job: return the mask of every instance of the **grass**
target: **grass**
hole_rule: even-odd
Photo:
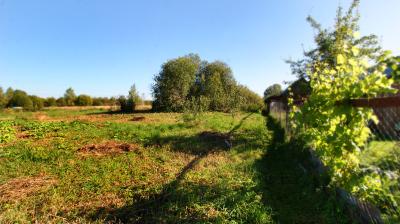
[[[196,117],[175,113],[147,113],[123,114],[101,109],[67,110],[54,109],[38,112],[23,112],[7,111],[0,113],[0,133],[5,137],[0,144],[0,223],[287,223],[349,223],[341,204],[336,199],[333,192],[316,177],[307,161],[308,155],[301,142],[294,140],[286,142],[284,130],[274,119],[269,118],[266,127],[265,118],[258,114],[245,114],[205,113]],[[369,164],[376,163],[389,154],[379,150],[364,151],[362,160]]]
[[[398,206],[400,202],[400,147],[399,142],[393,141],[372,141],[360,155],[361,165],[365,171],[365,175],[378,175],[380,178],[380,188],[379,194],[373,196],[372,199],[381,211],[384,219],[386,223],[400,223],[400,209]]]
[[[9,111],[0,113],[0,120],[11,120],[15,137],[0,145],[0,223],[27,223],[31,222],[46,223],[102,223],[106,222],[157,223],[273,223],[271,207],[264,201],[263,180],[255,164],[264,155],[270,141],[270,135],[260,114],[254,114],[244,120],[234,133],[232,143],[233,147],[229,149],[222,142],[202,138],[199,134],[205,131],[226,133],[241,121],[248,114],[241,114],[233,117],[222,113],[207,113],[195,122],[184,122],[183,114],[165,113],[148,113],[126,114],[108,113],[107,109],[81,110],[51,110],[39,112],[17,112]],[[88,151],[80,150],[89,145],[101,145],[107,148],[127,144],[132,150],[113,149],[114,154],[100,153]]]

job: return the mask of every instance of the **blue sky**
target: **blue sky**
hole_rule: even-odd
[[[230,65],[237,80],[261,95],[265,88],[274,83],[279,83],[293,79],[288,66],[283,60],[290,58],[300,58],[303,50],[312,47],[313,31],[304,19],[310,14],[325,26],[332,26],[338,4],[348,7],[350,0],[196,0],[40,0],[0,0],[0,85],[4,88],[11,86],[42,97],[61,96],[67,87],[74,87],[76,94],[89,94],[95,96],[113,96],[126,94],[131,84],[135,83],[139,91],[150,99],[153,76],[159,72],[161,64],[166,60],[191,53],[198,53],[204,61],[222,60]],[[361,34],[375,33],[379,38],[383,47],[399,55],[400,51],[400,32],[398,28],[400,0],[362,0],[361,5]]]

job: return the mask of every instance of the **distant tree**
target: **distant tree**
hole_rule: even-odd
[[[120,110],[123,112],[132,112],[132,107],[129,107],[127,98],[124,96],[122,95],[117,98],[117,101],[120,107]]]
[[[57,104],[57,106],[63,107],[61,106],[67,106],[67,105],[66,101],[64,97],[61,97],[56,100]]]
[[[190,55],[170,60],[163,64],[160,73],[156,75],[154,79],[155,83],[152,88],[153,95],[154,99],[153,105],[153,109],[157,110],[166,111],[183,111],[185,103],[188,97],[191,88],[196,78],[196,74],[198,73],[200,62],[200,58],[196,55]]]
[[[0,86],[0,109],[4,108],[5,106],[6,108],[7,100],[5,93],[4,93],[2,88]]]
[[[105,105],[104,103],[104,99],[100,97],[94,97],[92,98],[93,102],[93,106],[101,106]]]
[[[130,103],[134,111],[136,105],[140,104],[142,100],[140,97],[135,85],[136,84],[133,84],[130,89],[128,96],[128,101],[130,101]]]
[[[65,93],[64,95],[65,103],[66,101],[66,106],[74,106],[74,103],[76,99],[77,98],[75,93],[73,89],[72,88],[68,88]]]
[[[7,105],[13,96],[14,92],[14,91],[10,86],[9,88],[7,88],[5,95],[7,103]]]
[[[270,86],[264,91],[264,100],[265,100],[269,97],[273,96],[277,96],[281,94],[282,92],[282,88],[280,84],[274,84]]]
[[[26,92],[19,90],[15,90],[13,93],[12,97],[8,103],[8,106],[11,107],[21,107],[26,110],[32,110],[34,109],[32,100],[31,99],[27,94]]]
[[[90,106],[94,103],[93,102],[92,98],[88,95],[80,94],[82,95],[80,95],[76,98],[75,105],[82,106]]]
[[[57,100],[53,97],[49,97],[45,99],[44,104],[45,107],[50,107],[57,106]]]
[[[32,110],[37,111],[43,109],[44,105],[44,99],[37,96],[36,96],[32,95],[34,96],[29,96],[30,100],[31,98],[32,104]]]
[[[242,85],[238,85],[237,88],[240,100],[240,108],[245,111],[256,112],[260,110],[263,106],[263,101],[261,97],[256,93],[252,91],[247,87]]]

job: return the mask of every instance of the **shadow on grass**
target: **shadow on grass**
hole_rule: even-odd
[[[245,223],[260,223],[259,220],[269,220],[270,216],[270,210],[260,202],[255,199],[254,186],[245,186],[243,187],[231,186],[220,179],[215,179],[205,176],[205,181],[186,181],[185,177],[200,161],[211,153],[229,150],[229,148],[224,140],[226,133],[214,134],[208,134],[200,133],[196,135],[187,137],[177,136],[155,137],[147,142],[148,146],[153,145],[163,145],[168,144],[171,150],[180,152],[189,153],[196,156],[176,175],[174,180],[163,186],[162,189],[153,194],[144,196],[144,195],[133,198],[132,202],[120,208],[101,208],[91,215],[92,220],[104,219],[108,222],[123,223],[207,223],[223,222],[227,216],[232,218],[237,216],[237,220],[241,220]],[[254,140],[246,140],[245,136],[241,133],[238,140],[232,141],[239,146],[244,146]],[[261,134],[255,131],[246,135],[260,136]],[[236,128],[236,130],[240,127],[243,121]],[[259,149],[264,146],[258,145]]]
[[[133,114],[140,114],[157,113],[153,110],[149,109],[147,110],[136,110],[132,112],[127,112],[119,110],[109,110],[105,111],[91,112],[87,113],[87,115],[116,115]]]
[[[272,142],[263,158],[256,162],[256,166],[265,180],[264,193],[264,201],[272,208],[274,215],[274,219],[279,223],[348,223],[342,212],[342,205],[332,195],[327,185],[329,181],[323,178],[315,173],[313,165],[310,161],[311,155],[302,142],[297,140],[292,140],[288,142],[283,141],[285,138],[284,131],[276,121],[272,117],[267,117],[267,128],[273,132],[272,137]]]

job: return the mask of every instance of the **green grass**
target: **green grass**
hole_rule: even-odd
[[[384,219],[386,223],[400,223],[400,209],[399,207],[400,201],[400,147],[399,142],[393,141],[372,141],[360,155],[361,165],[365,170],[365,175],[378,175],[380,179],[380,185],[379,192],[371,196],[370,199],[381,211]]]
[[[51,110],[39,112],[0,112],[1,120],[12,120],[16,136],[0,145],[0,223],[60,223],[67,222],[90,223],[117,222],[160,223],[271,223],[273,211],[264,198],[263,179],[255,163],[264,155],[270,141],[270,134],[261,115],[254,114],[244,120],[242,125],[233,133],[233,148],[228,149],[222,144],[199,137],[199,133],[206,131],[228,132],[244,118],[246,114],[233,116],[221,113],[207,113],[195,122],[183,122],[183,115],[166,113],[120,114],[110,114],[105,110],[90,110],[80,111]],[[133,144],[135,150],[118,154],[107,154],[99,156],[79,153],[79,149],[90,144],[108,143],[109,142]],[[131,121],[132,117],[144,117],[142,121]]]

